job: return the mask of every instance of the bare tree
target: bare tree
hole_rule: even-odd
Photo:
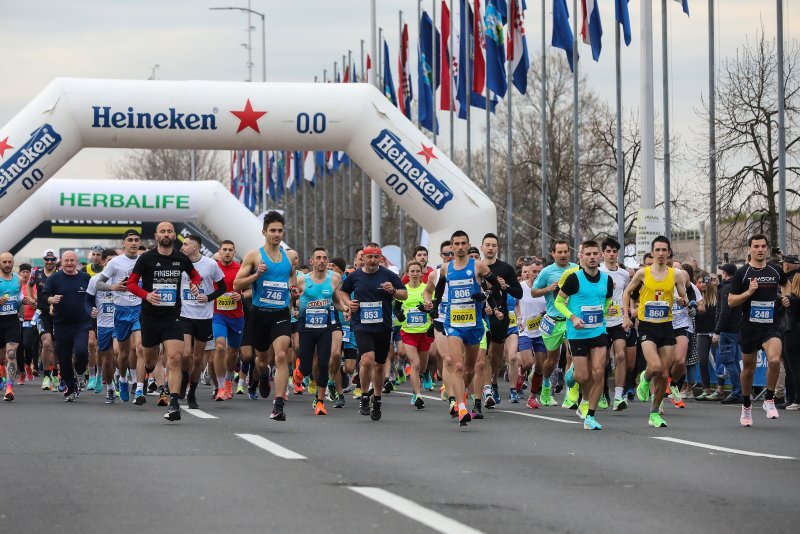
[[[110,165],[110,174],[120,179],[157,180],[171,181],[180,180],[190,180],[192,176],[191,150],[157,149],[152,150],[130,150],[126,152],[121,160]],[[212,151],[195,151],[195,169],[197,180],[215,180],[223,182],[228,181],[230,173],[218,152]]]

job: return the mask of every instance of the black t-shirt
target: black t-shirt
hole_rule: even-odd
[[[395,298],[379,286],[385,282],[390,282],[395,289],[401,290],[405,289],[399,276],[383,266],[379,266],[378,270],[374,273],[366,273],[362,269],[358,269],[348,275],[342,283],[341,290],[348,294],[353,294],[353,299],[359,302],[359,310],[352,315],[351,324],[352,331],[360,331],[380,332],[392,329],[392,303]]]
[[[781,288],[787,281],[786,275],[780,267],[768,262],[763,268],[757,269],[748,264],[739,268],[734,275],[731,282],[731,294],[739,295],[748,291],[751,280],[756,279],[759,284],[758,288],[740,307],[743,319],[743,328],[752,327],[767,327],[771,325],[779,325],[783,315],[784,308],[780,302]]]
[[[45,274],[44,269],[40,268],[35,270],[28,280],[28,286],[36,286],[37,294],[37,309],[44,311],[49,313],[49,305],[47,302],[47,297],[43,293],[46,281],[48,280],[48,275]]]
[[[142,300],[142,314],[148,316],[156,318],[179,318],[181,307],[180,291],[183,272],[189,275],[195,270],[190,258],[178,250],[173,249],[172,254],[166,256],[159,253],[155,248],[140,255],[135,264],[132,273],[139,275],[141,282],[142,289],[148,292],[155,292],[161,296],[161,304],[155,307],[145,299]]]
[[[579,280],[577,276],[577,272],[572,272],[566,279],[563,286],[559,289],[569,296],[576,294],[580,288]],[[599,282],[601,278],[601,271],[598,271],[595,276],[590,276],[584,269],[584,274],[588,281],[595,284]],[[608,275],[608,285],[606,299],[612,298],[614,289],[614,283],[612,278]]]
[[[492,273],[498,277],[503,278],[507,286],[506,290],[501,290],[499,286],[492,286],[492,292],[495,301],[496,307],[500,309],[507,315],[507,295],[509,294],[516,299],[521,299],[523,295],[522,288],[517,278],[515,270],[507,263],[497,259],[493,264],[487,265]]]
[[[69,275],[60,270],[47,278],[43,291],[39,293],[40,296],[44,295],[45,303],[49,296],[62,295],[61,301],[53,305],[54,311],[53,324],[78,324],[89,321],[91,317],[91,311],[86,304],[86,291],[91,277],[85,272],[79,271],[73,275]]]

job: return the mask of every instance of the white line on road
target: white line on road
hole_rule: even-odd
[[[419,397],[435,401],[443,402],[441,398],[423,394],[420,394]],[[412,396],[413,396],[413,393],[408,392],[396,391],[394,392],[401,395]]]
[[[409,518],[419,522],[427,527],[444,534],[481,534],[481,532],[466,525],[407,499],[377,487],[351,487],[349,489],[366,497]]]
[[[650,436],[654,439],[692,446],[725,452],[735,454],[758,457],[762,457],[774,459],[791,460],[795,460],[798,458],[787,456],[775,455],[755,452],[736,449],[707,444],[669,437],[662,437]]]
[[[285,459],[294,460],[305,460],[306,457],[288,449],[261,436],[252,434],[238,434],[237,432],[236,436],[247,441],[256,446],[274,455]]]
[[[218,419],[217,417],[198,409],[182,408],[182,412],[183,411],[201,419]]]
[[[540,415],[533,414],[508,410],[502,410],[494,409],[494,411],[499,412],[512,414],[534,418],[542,419],[557,422],[569,424],[583,424],[579,421],[575,421],[562,419]]]

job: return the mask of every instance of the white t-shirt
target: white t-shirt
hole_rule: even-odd
[[[442,300],[438,308],[438,314],[439,314],[435,320],[436,322],[443,323],[448,312],[448,289],[446,284],[445,289],[442,296]],[[441,271],[441,268],[438,268],[433,271],[429,273],[428,280],[430,282],[435,286],[437,285]]]
[[[138,258],[138,256],[134,258],[130,258],[123,254],[112,258],[106,265],[102,273],[107,278],[109,285],[115,285],[125,280],[129,277]],[[141,305],[141,299],[128,291],[113,291],[113,298],[115,306],[127,306],[129,307]]]
[[[87,288],[87,293],[95,296],[95,306],[98,312],[97,318],[97,327],[114,328],[114,311],[115,307],[113,291],[98,291],[96,287],[102,273],[98,273],[91,278]]]
[[[213,316],[213,301],[209,301],[205,303],[198,302],[195,296],[191,293],[190,286],[191,281],[186,273],[182,273],[181,294],[181,316],[190,319],[211,319]],[[200,259],[193,263],[195,269],[200,275],[202,279],[199,293],[206,295],[214,292],[214,282],[218,282],[224,278],[224,274],[216,261],[201,255]]]
[[[544,296],[534,297],[531,294],[531,286],[524,280],[519,283],[522,285],[523,293],[522,299],[519,300],[520,314],[521,316],[518,322],[520,326],[520,335],[532,338],[538,338],[542,336],[539,327],[540,322],[546,311],[546,301]]]
[[[599,265],[599,270],[605,273],[612,278],[614,284],[614,288],[612,296],[612,303],[609,308],[608,313],[605,318],[607,327],[611,327],[621,325],[623,321],[622,312],[622,298],[624,290],[630,282],[631,277],[628,271],[620,266],[615,270],[609,270],[604,262]]]
[[[676,301],[678,297],[677,287],[674,291],[674,301],[672,310],[673,318],[673,328],[687,328],[689,332],[694,332],[693,326],[688,314],[688,307],[678,305]],[[697,303],[701,302],[703,299],[702,295],[698,288],[692,283],[691,287],[694,294],[693,298],[692,293],[687,291],[687,297],[690,301],[693,300]]]

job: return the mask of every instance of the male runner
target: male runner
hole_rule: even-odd
[[[594,417],[603,388],[603,380],[606,368],[608,344],[605,322],[605,315],[611,303],[614,290],[614,282],[607,274],[599,271],[600,247],[596,241],[590,240],[582,243],[583,268],[569,275],[561,287],[559,294],[555,301],[555,306],[567,320],[566,331],[573,358],[574,380],[582,386],[588,398],[584,398],[578,409],[578,415],[584,419],[584,429],[599,430],[603,428]]]
[[[619,252],[622,245],[616,240],[608,236],[602,243],[603,261],[599,267],[600,271],[606,273],[612,280],[614,285],[613,302],[609,307],[605,318],[607,331],[615,364],[615,382],[613,406],[613,411],[620,411],[627,408],[627,401],[623,394],[627,370],[633,368],[636,352],[632,352],[634,357],[630,362],[627,358],[626,341],[628,333],[623,327],[622,308],[622,297],[625,289],[630,282],[631,277],[627,270],[619,265]]]
[[[0,366],[5,358],[6,374],[6,391],[4,397],[4,401],[14,401],[13,387],[17,371],[17,349],[21,340],[20,309],[21,304],[33,304],[33,299],[23,296],[19,274],[13,272],[14,258],[10,252],[3,252],[0,256],[0,352]],[[25,373],[24,368],[20,373]]]
[[[631,294],[639,289],[638,308],[638,334],[643,355],[647,363],[647,367],[641,374],[636,394],[643,403],[651,397],[650,385],[653,385],[652,402],[648,424],[657,428],[668,426],[658,412],[665,395],[666,382],[673,359],[676,340],[672,324],[672,308],[674,303],[684,306],[687,302],[685,287],[687,280],[685,273],[676,271],[667,264],[670,251],[670,242],[665,236],[658,236],[651,242],[651,253],[655,262],[651,266],[638,270],[623,293],[623,328],[628,329],[634,327],[630,315]],[[678,297],[673,296],[677,287]]]
[[[241,266],[238,262],[234,261],[236,251],[234,241],[225,240],[220,244],[218,265],[224,276],[224,280],[227,291],[214,301],[214,312],[212,322],[213,335],[215,342],[215,350],[213,362],[215,376],[233,376],[243,335],[244,325],[244,316],[241,292],[233,290],[233,281]],[[242,368],[237,393],[244,393],[244,377],[248,374]],[[190,387],[196,389],[196,380],[191,380]]]
[[[764,349],[768,364],[765,397],[762,407],[768,419],[777,419],[779,415],[774,402],[774,394],[778,378],[783,349],[783,332],[781,327],[784,311],[789,305],[789,293],[786,274],[779,266],[767,262],[769,243],[767,237],[761,233],[749,237],[748,244],[750,260],[736,271],[732,279],[728,303],[731,308],[740,307],[743,319],[740,334],[740,342],[742,354],[742,369],[740,376],[743,398],[740,420],[741,426],[752,427],[751,391],[756,361],[757,350]]]
[[[511,391],[510,400],[514,402],[519,399],[522,394],[523,375],[522,370],[529,370],[533,365],[534,371],[530,386],[530,395],[527,402],[529,408],[536,409],[541,406],[535,396],[540,392],[543,380],[543,365],[546,358],[546,348],[543,342],[540,327],[541,321],[546,311],[546,302],[544,297],[532,297],[531,287],[544,267],[540,261],[536,260],[522,266],[522,278],[523,296],[519,303],[520,313],[519,321],[520,327],[518,356],[510,360],[509,378],[515,380],[515,386]]]
[[[427,283],[429,274],[435,270],[432,267],[428,266],[429,252],[426,247],[420,245],[414,248],[414,261],[417,261],[421,265],[422,271],[422,277],[421,279],[423,284]],[[401,281],[405,284],[408,284],[410,278],[407,272],[402,275]]]
[[[92,317],[96,320],[97,328],[96,335],[98,356],[97,365],[101,370],[101,374],[96,377],[95,390],[98,393],[102,391],[102,382],[105,381],[107,388],[106,404],[112,404],[116,401],[114,382],[114,353],[113,349],[114,333],[114,296],[112,291],[101,291],[97,289],[97,285],[102,275],[102,270],[92,277],[87,288],[87,293],[92,309]],[[117,255],[114,249],[103,250],[101,257],[103,268],[113,258]]]
[[[290,295],[298,295],[296,271],[287,254],[280,245],[284,235],[285,225],[283,216],[277,212],[271,211],[264,216],[262,233],[266,239],[264,247],[248,251],[243,259],[241,267],[234,281],[234,289],[240,291],[252,288],[252,309],[253,343],[256,353],[256,375],[260,377],[260,385],[265,379],[268,387],[269,374],[268,349],[273,348],[276,371],[274,379],[275,386],[273,408],[270,418],[277,421],[285,421],[284,398],[288,382],[289,372],[287,355],[289,350],[291,330]]]
[[[41,353],[41,360],[44,377],[41,386],[41,390],[57,390],[58,382],[57,376],[53,376],[54,360],[53,329],[53,320],[50,311],[50,306],[42,292],[47,279],[56,272],[58,259],[53,249],[48,248],[43,253],[44,268],[35,270],[28,282],[28,287],[36,287],[37,299],[37,308],[39,312],[39,322],[41,330],[40,337],[42,346]]]
[[[82,270],[88,273],[92,277],[102,272],[104,268],[104,263],[102,260],[102,254],[104,250],[103,246],[96,244],[91,248],[89,257],[90,263],[85,266]]]
[[[168,374],[167,382],[175,389],[171,391],[168,411],[162,416],[169,421],[177,421],[181,419],[179,403],[179,392],[182,376],[182,355],[184,342],[183,331],[179,317],[182,299],[181,290],[182,273],[186,273],[191,281],[190,291],[193,296],[197,297],[202,279],[189,258],[174,246],[176,239],[174,227],[171,222],[162,222],[157,225],[155,236],[157,247],[144,253],[138,258],[126,283],[127,290],[143,300],[140,316],[145,373],[152,374],[158,361],[160,344],[163,344],[167,360]]]

